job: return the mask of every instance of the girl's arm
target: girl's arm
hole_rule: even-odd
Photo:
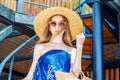
[[[76,44],[77,50],[76,48],[76,53],[74,61],[72,68],[72,71],[75,76],[78,77],[80,73],[81,69],[81,61],[82,55],[83,45],[85,38],[84,34],[82,33],[81,33],[76,36],[77,40],[76,38]]]

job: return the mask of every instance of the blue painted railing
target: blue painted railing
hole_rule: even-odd
[[[8,79],[9,78],[8,80],[11,80],[12,71],[12,67],[14,62],[14,56],[16,53],[17,52],[26,45],[33,40],[33,39],[37,37],[37,35],[34,35],[34,36],[30,38],[26,41],[13,51],[1,62],[0,67],[0,77],[1,75],[2,71],[4,67],[7,62],[7,61],[11,59],[10,70],[9,75]]]
[[[12,72],[12,70],[14,62],[14,55],[22,48],[27,44],[33,40],[33,39],[37,37],[36,35],[30,38],[22,44],[17,48],[14,50],[5,58],[4,59],[0,64],[0,77],[2,74],[2,72],[5,65],[9,60],[10,62],[10,66],[9,71],[8,80],[11,80]],[[10,26],[1,31],[0,32],[0,41],[4,40],[6,37],[14,31],[14,29],[12,25],[10,25]],[[23,6],[23,2],[25,0],[16,0],[18,1],[16,6],[17,6],[16,12],[17,11],[18,12],[22,12],[23,7],[22,9]],[[84,3],[80,3],[80,4],[76,9],[75,7],[74,11],[78,9],[80,9],[81,12],[79,12],[83,14],[82,9],[83,11],[84,6],[82,5],[86,2],[82,2]],[[88,59],[92,59],[92,56],[88,55],[82,55],[82,58]],[[91,33],[90,35],[88,35],[85,33],[85,29],[84,32],[85,36],[90,37],[92,37]],[[22,5],[21,9],[20,7]],[[21,3],[22,3],[21,5],[20,3]],[[42,4],[41,6],[43,6]]]

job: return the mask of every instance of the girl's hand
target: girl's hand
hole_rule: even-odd
[[[85,37],[83,33],[81,33],[77,35],[76,38],[76,44],[77,48],[81,48],[79,47],[83,46],[84,40],[85,42]]]

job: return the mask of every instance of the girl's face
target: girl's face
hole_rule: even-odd
[[[53,35],[56,34],[60,33],[61,32],[66,29],[66,22],[64,21],[62,16],[58,15],[57,15],[53,17],[52,18],[49,22],[48,25],[49,23],[49,29]]]

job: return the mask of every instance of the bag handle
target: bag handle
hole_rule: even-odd
[[[82,71],[80,72],[81,80],[93,80],[90,78],[85,76],[84,72]]]
[[[81,79],[84,79],[86,77],[84,73],[83,72],[82,70],[80,73]]]

